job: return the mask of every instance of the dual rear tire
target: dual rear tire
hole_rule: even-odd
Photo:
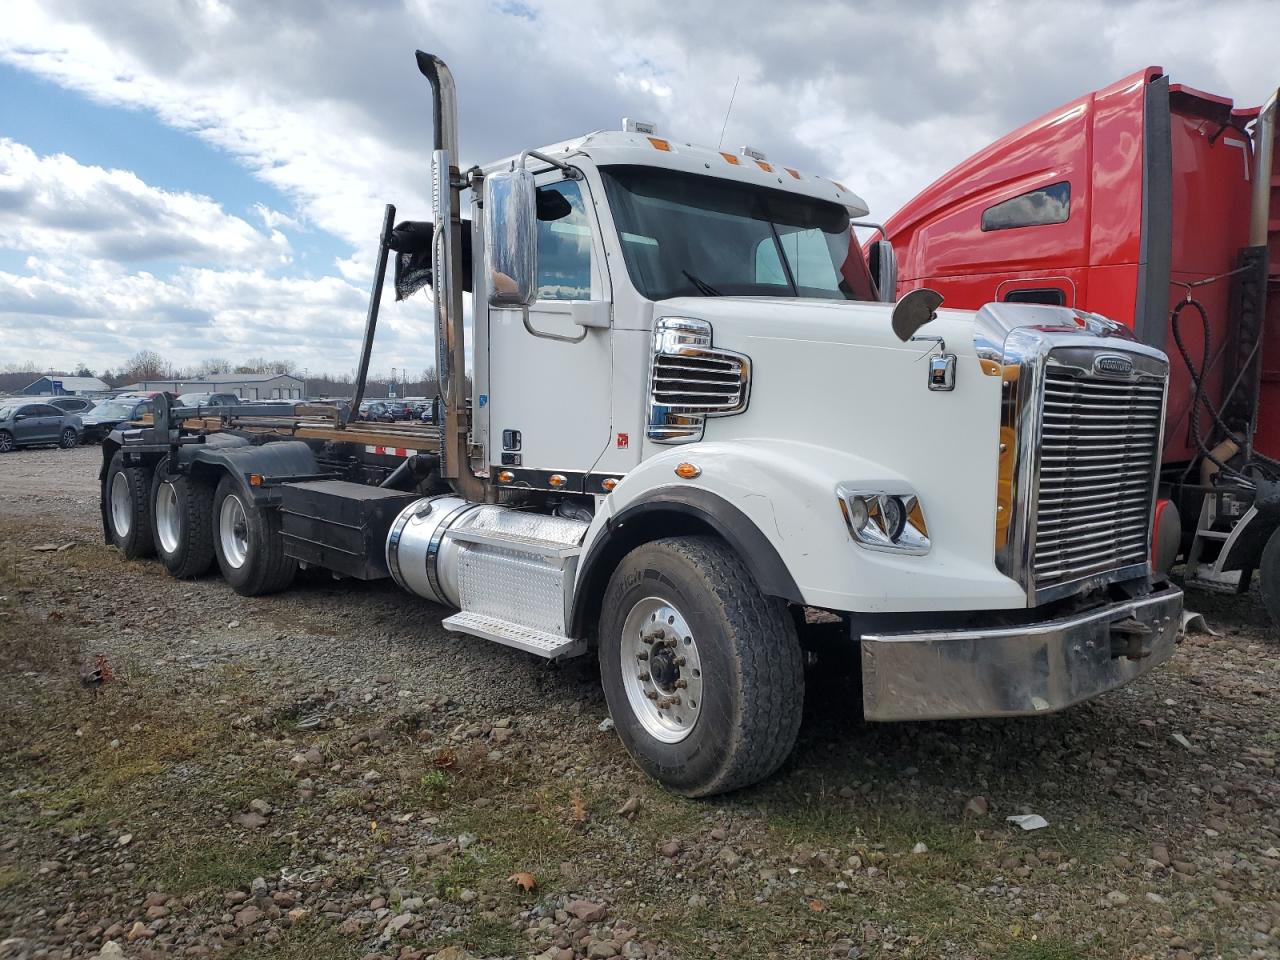
[[[120,451],[111,460],[104,487],[103,514],[110,541],[130,560],[157,555],[172,576],[185,579],[205,575],[216,562],[225,580],[241,595],[255,596],[287,589],[296,574],[297,562],[285,555],[278,511],[254,504],[234,478],[225,474],[216,484],[204,478],[169,472],[167,457],[154,466],[128,464]]]

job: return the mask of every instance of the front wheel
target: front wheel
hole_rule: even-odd
[[[254,505],[231,475],[225,475],[218,485],[213,499],[212,522],[216,558],[223,576],[236,592],[246,596],[255,596],[281,591],[290,585],[296,573],[297,561],[285,556],[279,511]]]
[[[1274,624],[1280,628],[1280,528],[1277,528],[1270,536],[1262,552],[1259,567],[1259,584],[1264,604]]]
[[[740,558],[721,541],[712,537],[667,538],[640,546],[625,557],[609,582],[600,623],[599,654],[605,696],[616,728],[630,755],[646,773],[676,792],[692,797],[728,792],[763,779],[778,769],[792,750],[800,727],[804,692],[803,659],[793,621],[784,601],[763,595]]]
[[[7,431],[0,430],[0,453],[5,453],[12,452],[15,447],[15,442],[12,434]]]
[[[76,431],[72,428],[65,428],[60,435],[59,446],[64,449],[70,449],[76,447],[78,443]]]

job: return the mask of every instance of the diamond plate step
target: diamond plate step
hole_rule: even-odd
[[[585,642],[531,628],[518,624],[482,614],[463,611],[446,618],[442,624],[447,630],[470,634],[550,659],[578,656],[586,652],[587,646]]]
[[[509,531],[492,531],[485,529],[464,529],[449,532],[450,538],[457,542],[467,543],[511,549],[538,556],[561,560],[580,555],[581,547],[576,544],[567,544],[561,541],[549,540]]]

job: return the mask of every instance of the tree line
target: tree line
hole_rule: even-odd
[[[68,369],[41,368],[30,362],[10,363],[0,368],[0,394],[18,392],[39,378],[68,376],[97,377],[113,389],[144,381],[176,380],[200,377],[234,376],[238,374],[288,374],[304,380],[307,395],[314,398],[351,396],[354,388],[354,375],[312,372],[289,360],[252,358],[239,362],[211,357],[192,365],[178,366],[155,351],[140,350],[118,369],[107,369],[97,372],[81,361]],[[395,395],[433,397],[439,392],[434,367],[416,372],[395,370]],[[375,399],[390,396],[392,379],[388,373],[371,374],[366,382],[365,397]]]

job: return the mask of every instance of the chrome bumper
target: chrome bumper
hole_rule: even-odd
[[[1183,592],[1171,585],[1140,598],[1116,603],[1059,620],[1008,628],[865,635],[862,639],[864,717],[878,721],[966,718],[1040,714],[1060,710],[1122,685],[1147,672],[1171,656],[1180,627]]]

